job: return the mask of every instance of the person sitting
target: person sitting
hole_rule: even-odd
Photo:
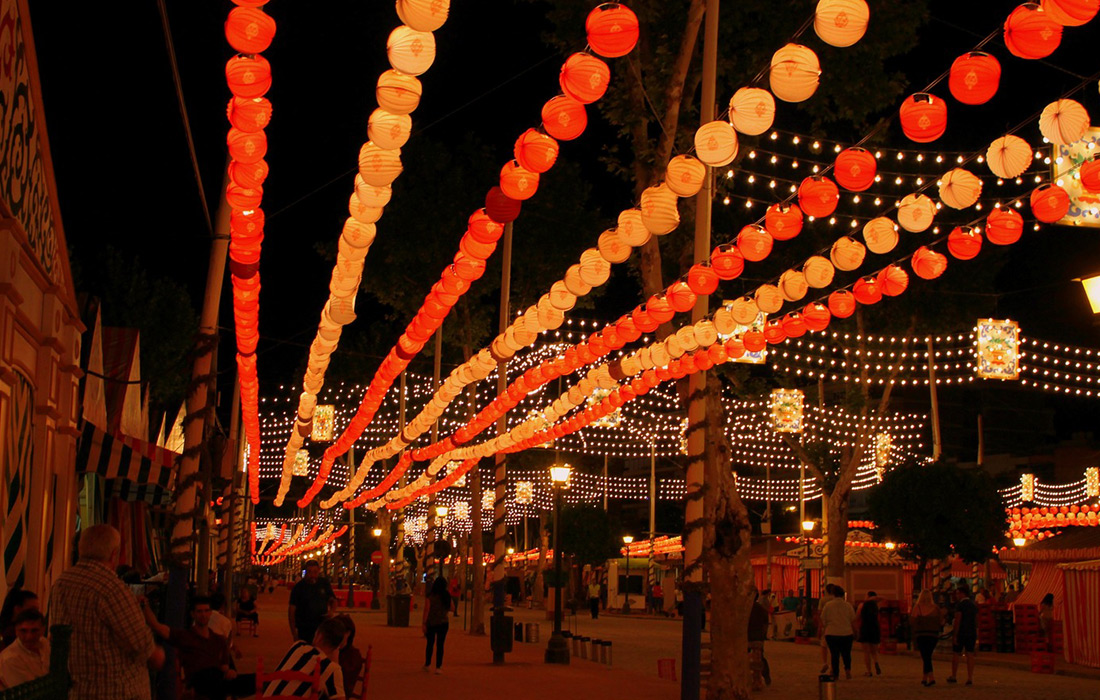
[[[341,614],[333,617],[343,623],[347,632],[344,643],[340,650],[338,658],[344,681],[343,687],[346,695],[351,698],[357,680],[362,673],[365,660],[361,652],[354,645],[356,630],[355,624],[350,615],[346,614]]]
[[[1047,646],[1048,652],[1052,647],[1053,634],[1054,610],[1055,602],[1053,593],[1047,593],[1042,599],[1038,607],[1038,613],[1041,635],[1044,642]]]
[[[198,697],[210,700],[224,700],[228,697],[247,696],[255,691],[255,674],[238,674],[232,660],[227,639],[211,630],[209,624],[212,612],[210,598],[196,595],[191,602],[191,612],[193,626],[187,629],[171,628],[157,620],[143,599],[142,607],[147,623],[154,633],[167,640],[177,648],[187,686],[193,689]]]
[[[215,592],[210,597],[211,612],[209,626],[210,630],[223,637],[226,637],[232,650],[232,643],[233,623],[224,613],[226,603],[225,596],[219,592]]]
[[[300,640],[294,642],[275,671],[290,671],[310,675],[319,664],[320,672],[320,691],[319,700],[347,700],[343,675],[339,662],[339,652],[345,642],[348,631],[341,620],[330,618],[321,622],[313,636],[313,645]],[[308,681],[296,681],[277,680],[266,683],[262,697],[306,697],[310,690]]]
[[[253,599],[251,587],[245,586],[241,588],[236,604],[235,620],[239,623],[242,620],[249,620],[252,624],[253,637],[258,637],[258,613],[255,600]],[[240,628],[238,624],[237,634],[240,635]]]
[[[15,642],[0,652],[0,689],[5,689],[48,675],[50,663],[50,648],[48,640],[44,638],[45,617],[36,608],[28,608],[21,611],[14,619],[13,624],[16,638]]]
[[[14,620],[22,611],[29,609],[39,610],[38,596],[32,591],[19,588],[11,588],[5,598],[2,609],[0,609],[0,634],[2,634],[2,648],[12,644],[16,639]]]

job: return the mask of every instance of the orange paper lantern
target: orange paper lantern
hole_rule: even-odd
[[[245,164],[255,163],[262,159],[266,153],[267,143],[265,131],[245,132],[233,127],[228,130],[227,139],[228,150],[232,160]]]
[[[807,332],[808,328],[806,321],[800,313],[796,312],[789,312],[781,321],[783,330],[787,337],[792,338],[797,338],[802,336]]]
[[[639,22],[634,12],[624,5],[617,3],[605,3],[592,10],[586,19],[585,26],[588,43],[597,54],[609,58],[624,56],[634,48],[639,38]]]
[[[1049,15],[1041,10],[1040,5],[1033,3],[1024,3],[1011,12],[1004,24],[1004,39],[1006,46],[1013,55],[1026,59],[1038,59],[1047,57],[1060,45],[1063,27]]]
[[[769,79],[773,94],[781,100],[794,103],[804,101],[813,95],[819,85],[820,73],[820,64],[816,55],[812,50],[804,46],[792,43],[784,46],[773,55],[770,68]]]
[[[778,287],[771,284],[762,284],[755,292],[754,298],[757,308],[761,311],[767,314],[772,314],[777,312],[781,309],[784,302],[783,296]]]
[[[997,245],[1009,245],[1018,241],[1022,234],[1023,228],[1023,220],[1019,213],[1009,208],[998,208],[988,215],[986,225],[986,236],[991,243]]]
[[[430,32],[437,30],[446,22],[449,11],[450,0],[397,0],[396,9],[399,19],[417,31]]]
[[[801,231],[803,224],[803,218],[802,211],[797,205],[785,203],[777,203],[769,207],[765,215],[765,227],[774,240],[789,240],[795,238]]]
[[[825,330],[828,326],[831,320],[832,315],[827,306],[818,302],[813,302],[802,309],[802,318],[808,330],[815,332],[819,332]]]
[[[1052,183],[1038,186],[1030,195],[1030,203],[1032,212],[1036,219],[1045,223],[1054,223],[1065,217],[1069,210],[1071,203],[1069,195],[1062,187]],[[1097,176],[1097,186],[1100,186],[1100,172]],[[1085,179],[1082,175],[1082,184]]]
[[[548,171],[556,161],[559,151],[558,143],[551,137],[536,129],[527,129],[517,140],[514,147],[514,156],[519,165],[529,171],[536,173],[543,173]]]
[[[232,126],[246,132],[254,132],[264,129],[269,123],[272,112],[272,104],[264,97],[245,99],[234,97],[229,102],[227,106],[227,116]]]
[[[229,59],[225,69],[227,85],[234,96],[244,99],[252,99],[261,97],[271,88],[272,78],[270,64],[263,56],[238,55]]]
[[[839,318],[848,318],[854,313],[857,304],[854,296],[849,290],[838,290],[830,294],[828,301],[828,308],[832,316]]]
[[[982,236],[970,227],[956,227],[948,236],[948,249],[952,256],[960,260],[970,260],[977,256],[982,246]]]
[[[733,161],[738,151],[738,142],[736,132],[730,123],[720,120],[716,120],[703,125],[697,130],[694,140],[697,157],[704,163],[713,167],[722,167]]]
[[[956,99],[964,104],[973,105],[983,104],[992,98],[998,90],[1002,67],[994,56],[980,51],[971,51],[955,59],[949,72],[949,90]]]
[[[407,75],[416,76],[420,75],[429,69],[434,61],[436,54],[436,47],[434,35],[430,32],[418,31],[408,26],[402,25],[392,31],[387,40],[387,55],[392,68]]]
[[[886,254],[895,248],[899,240],[898,227],[893,221],[885,217],[876,217],[865,225],[862,232],[866,246],[873,254]]]
[[[896,265],[889,265],[879,273],[876,279],[883,294],[892,297],[897,296],[904,292],[909,283],[909,276],[904,270]]]
[[[917,93],[905,99],[900,109],[900,119],[903,131],[907,138],[918,143],[927,143],[936,140],[945,133],[947,122],[947,107],[945,102],[939,98],[928,93]]]
[[[236,7],[229,12],[224,29],[227,41],[235,50],[242,54],[257,54],[263,52],[270,46],[276,30],[276,24],[274,20],[260,9],[252,7]]]
[[[772,236],[764,229],[757,225],[749,225],[742,228],[737,237],[736,244],[741,254],[745,260],[756,262],[762,261],[770,254],[773,244]]]
[[[539,175],[520,166],[515,160],[509,162],[502,168],[500,176],[500,188],[505,195],[514,200],[523,201],[533,196],[537,190],[539,182]]]
[[[834,173],[838,184],[848,190],[853,191],[864,191],[874,183],[877,170],[877,163],[875,157],[865,149],[858,147],[852,147],[844,150],[837,156],[834,166]]]
[[[706,171],[706,166],[698,159],[689,155],[678,155],[670,160],[666,172],[665,183],[672,192],[681,197],[691,197],[698,193],[704,183]]]
[[[839,193],[835,183],[827,177],[821,176],[812,176],[804,179],[798,189],[799,206],[804,213],[810,216],[821,218],[831,215],[835,210],[839,201]]]
[[[578,52],[570,56],[563,65],[559,77],[559,82],[563,92],[568,96],[584,104],[589,104],[600,99],[606,91],[610,80],[610,70],[605,62],[589,54]]]
[[[380,108],[373,111],[368,120],[368,138],[381,148],[390,150],[402,148],[410,138],[412,125],[411,117],[406,114],[396,114]]]
[[[1080,181],[1083,188],[1090,193],[1100,193],[1100,161],[1095,159],[1091,159],[1082,163],[1079,170]]]
[[[389,186],[402,172],[402,167],[399,149],[383,149],[375,144],[369,142],[361,148],[359,155],[359,175],[366,184],[378,187]]]
[[[1041,0],[1041,9],[1058,23],[1064,26],[1080,26],[1092,20],[1100,9],[1100,0]]]
[[[226,188],[226,198],[227,202],[232,208],[239,209],[255,209],[261,205],[263,193],[262,188],[247,188],[243,187],[231,181]]]
[[[574,139],[580,136],[587,126],[587,115],[583,104],[565,95],[560,95],[548,101],[544,106],[541,114],[544,128],[553,138],[565,141]]]
[[[747,331],[740,337],[745,351],[752,352],[759,352],[765,349],[767,342],[763,332],[758,331]]]
[[[843,271],[851,271],[856,269],[862,264],[867,250],[861,243],[850,237],[843,237],[835,241],[830,251],[830,259],[835,267]]]
[[[696,295],[707,296],[711,294],[717,289],[719,282],[719,277],[715,270],[707,263],[698,263],[691,267],[687,275],[687,283],[689,287]]]
[[[802,272],[806,279],[808,286],[819,289],[827,287],[833,281],[835,274],[835,267],[829,260],[821,256],[815,255],[807,259],[802,268]]]
[[[739,249],[734,245],[727,244],[716,247],[712,252],[710,259],[712,268],[721,280],[731,280],[737,278],[744,270],[744,258]]]
[[[917,275],[923,279],[934,279],[940,276],[946,268],[947,264],[947,260],[945,256],[924,246],[920,246],[914,253],[911,259],[911,264],[912,268]]]
[[[666,291],[665,294],[669,304],[674,311],[682,313],[690,310],[694,307],[697,296],[691,289],[686,282],[678,281],[671,284]]]
[[[503,232],[504,228],[501,224],[494,220],[489,216],[484,208],[474,212],[468,219],[468,229],[472,237],[483,243],[496,243],[499,239]]]
[[[415,110],[422,94],[422,85],[416,77],[393,70],[387,70],[379,76],[376,88],[376,99],[380,108],[395,114],[408,114]]]
[[[772,127],[775,114],[775,104],[774,99],[768,91],[760,88],[742,87],[736,91],[729,104],[729,119],[734,128],[739,132],[746,135],[760,135]]]
[[[776,345],[785,341],[788,337],[781,319],[774,319],[768,321],[764,329],[763,333],[766,343]]]
[[[852,289],[852,293],[858,303],[865,305],[873,305],[881,300],[883,293],[880,283],[873,277],[861,278],[855,282]]]
[[[231,161],[228,167],[228,174],[231,181],[242,187],[250,189],[255,189],[261,187],[267,176],[269,169],[266,161],[261,159],[252,163],[245,164],[235,161]]]
[[[828,44],[837,47],[848,47],[859,41],[866,32],[869,21],[869,9],[865,0],[819,0],[815,13],[814,28],[817,35]]]

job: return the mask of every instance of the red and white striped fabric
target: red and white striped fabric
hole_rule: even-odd
[[[1067,662],[1100,668],[1100,560],[1058,565],[1058,569],[1063,575],[1063,596],[1066,613],[1064,631],[1064,655]]]
[[[1031,605],[1038,606],[1046,594],[1053,593],[1055,602],[1053,615],[1055,619],[1064,619],[1063,578],[1063,574],[1056,564],[1047,562],[1036,562],[1033,566],[1027,585],[1012,605]]]

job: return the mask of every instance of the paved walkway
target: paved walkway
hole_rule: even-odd
[[[613,641],[614,668],[575,658],[567,668],[543,664],[543,652],[552,627],[543,611],[518,608],[512,612],[517,622],[537,622],[540,626],[540,644],[516,643],[504,666],[492,666],[488,637],[473,637],[462,631],[462,618],[452,619],[442,677],[421,672],[424,642],[419,629],[420,610],[414,610],[410,628],[387,628],[383,611],[352,610],[357,626],[357,647],[373,644],[374,660],[369,697],[387,697],[426,692],[457,700],[486,697],[486,691],[510,689],[531,700],[559,700],[571,694],[578,699],[619,697],[628,691],[631,700],[674,700],[679,698],[679,684],[657,677],[658,658],[675,658],[678,670],[681,627],[679,620],[602,615],[597,621],[585,615],[568,618],[567,626],[579,634]],[[1059,664],[1059,670],[1080,673],[1086,677],[1033,674],[1026,655],[980,655],[974,686],[949,685],[945,681],[950,669],[949,660],[936,660],[937,685],[931,689],[920,686],[920,659],[904,654],[880,657],[883,675],[863,678],[862,654],[856,649],[853,655],[853,680],[837,683],[837,699],[892,700],[930,695],[954,694],[969,700],[1055,700],[1096,697],[1100,671]],[[770,641],[766,648],[774,683],[758,697],[803,698],[817,697],[820,656],[817,647]],[[260,596],[261,638],[236,638],[245,656],[239,665],[244,670],[252,670],[257,654],[275,664],[290,643],[286,614],[288,592],[284,589]]]

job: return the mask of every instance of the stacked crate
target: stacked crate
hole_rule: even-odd
[[[1013,618],[1013,613],[1008,610],[999,610],[993,612],[994,624],[994,651],[1001,653],[1014,653],[1015,649],[1014,637],[1015,633]]]
[[[996,631],[996,623],[994,615],[994,609],[995,605],[990,603],[978,604],[977,625],[977,642],[979,651],[992,651],[995,645]]]
[[[880,653],[892,655],[897,653],[897,627],[901,618],[899,601],[881,600],[879,606],[880,646]]]
[[[1064,649],[1063,636],[1063,622],[1060,620],[1052,620],[1051,625],[1049,645],[1049,651],[1056,655],[1061,655]]]
[[[1015,617],[1015,652],[1028,654],[1034,651],[1047,651],[1041,636],[1037,606],[1031,605],[1014,605]]]

